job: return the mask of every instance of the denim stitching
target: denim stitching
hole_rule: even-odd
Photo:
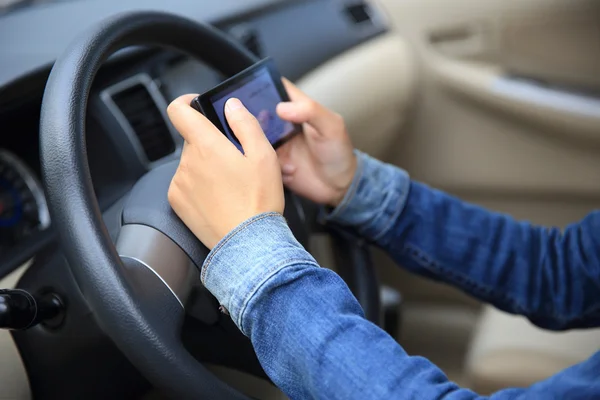
[[[437,262],[415,245],[409,244],[404,246],[404,253],[409,255],[413,260],[429,271],[437,274],[442,273],[447,279],[453,283],[461,285],[468,285],[478,293],[498,298],[511,305],[518,313],[524,313],[526,309],[520,302],[511,296],[505,293],[496,291],[493,287],[471,280],[469,276],[442,266],[441,263]]]
[[[554,322],[561,326],[561,329],[567,329],[568,327],[577,326],[579,323],[591,318],[600,318],[600,305],[592,305],[580,315],[575,317],[568,317],[553,310],[547,313],[531,312],[527,312],[527,307],[513,297],[506,293],[496,291],[494,288],[487,285],[483,285],[470,279],[468,275],[462,274],[447,268],[442,267],[440,263],[432,259],[424,252],[417,247],[411,244],[406,244],[403,251],[408,254],[413,260],[431,272],[438,273],[443,273],[451,282],[469,286],[477,292],[481,294],[498,298],[513,308],[515,312],[523,315],[530,319],[547,319],[549,317],[555,320]]]
[[[273,217],[282,217],[280,213],[274,212],[270,212],[266,213],[260,214],[246,221],[237,227],[231,232],[223,239],[217,245],[211,252],[209,256],[205,261],[204,265],[202,269],[201,277],[201,281],[204,285],[206,275],[213,258],[224,245],[228,243],[231,239],[239,233],[246,229],[254,223],[266,218]]]

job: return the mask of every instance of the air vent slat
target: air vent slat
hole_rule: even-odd
[[[346,6],[346,12],[351,21],[355,24],[359,25],[367,24],[371,24],[372,21],[369,8],[367,4],[363,2],[360,2],[355,4]]]
[[[142,83],[138,83],[112,95],[112,99],[125,117],[132,129],[135,133],[144,151],[147,158],[150,162],[156,161],[174,152],[175,150],[175,144],[168,126],[149,91],[147,87]]]

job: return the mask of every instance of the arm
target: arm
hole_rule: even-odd
[[[202,281],[228,311],[234,322],[251,340],[261,364],[274,383],[293,399],[477,399],[477,395],[450,382],[440,370],[422,357],[411,357],[386,333],[363,318],[361,308],[341,278],[330,270],[321,268],[294,238],[282,216],[273,212],[251,218],[229,233],[212,251],[202,269]],[[497,395],[500,399],[521,391],[516,390]]]
[[[346,226],[385,249],[399,264],[418,274],[453,284],[468,293],[505,311],[524,315],[541,327],[555,329],[600,326],[600,299],[597,295],[600,285],[600,212],[591,213],[579,223],[569,226],[562,235],[558,229],[550,229],[516,221],[505,215],[484,210],[416,182],[411,182],[406,172],[398,168],[377,161],[357,151],[358,165],[356,175],[342,203],[326,217],[331,222]]]
[[[251,339],[261,364],[275,383],[294,399],[320,398],[327,399],[472,399],[478,396],[448,381],[440,370],[423,358],[409,356],[384,332],[363,318],[360,307],[340,278],[332,272],[318,267],[315,262],[294,238],[281,215],[283,204],[282,177],[277,167],[277,158],[255,118],[237,100],[228,100],[225,110],[229,123],[245,149],[243,155],[208,121],[189,107],[192,95],[179,98],[169,106],[169,115],[186,140],[179,168],[169,188],[169,199],[174,210],[192,231],[211,251],[202,267],[201,278],[205,285],[228,311],[236,325]],[[526,392],[532,398],[547,398],[551,395],[580,393],[587,398],[597,397],[598,388],[593,383],[598,371],[598,359],[592,359],[526,391],[517,389],[500,392],[493,397],[504,400]],[[338,192],[333,185],[329,193]],[[317,139],[323,145],[323,137]]]
[[[408,355],[397,342],[381,329],[363,318],[360,306],[340,277],[330,270],[319,267],[313,259],[294,238],[283,217],[276,213],[263,213],[243,222],[216,245],[203,265],[201,277],[205,285],[228,311],[235,324],[250,338],[259,360],[268,376],[292,399],[363,400],[387,399],[452,400],[484,399],[473,392],[450,382],[441,370],[424,358]],[[582,398],[596,398],[600,390],[600,386],[595,384],[600,361],[600,352],[588,361],[570,368],[551,378],[526,389],[506,389],[491,395],[490,400],[564,398],[571,398],[575,392]]]

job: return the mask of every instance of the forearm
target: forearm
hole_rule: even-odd
[[[509,312],[525,315],[540,326],[556,329],[598,325],[600,321],[600,303],[594,295],[600,282],[600,266],[598,232],[600,228],[600,214],[592,213],[580,223],[567,229],[563,236],[557,229],[548,229],[517,221],[505,215],[490,212],[418,183],[411,182],[404,171],[361,155],[363,171],[358,173],[352,185],[353,190],[328,219],[350,228],[383,248],[401,265],[419,274],[450,283],[478,298]]]
[[[229,312],[232,319],[251,340],[261,365],[274,383],[293,399],[361,399],[414,398],[475,399],[477,395],[450,382],[438,368],[421,357],[409,357],[392,338],[379,328],[363,318],[362,310],[344,282],[334,272],[319,267],[314,260],[295,240],[281,216],[265,214],[244,223],[228,236],[214,249],[203,267],[202,278],[206,286]]]
[[[413,399],[462,400],[481,399],[478,395],[453,383],[432,363],[421,357],[410,356],[386,333],[364,318],[360,306],[340,277],[331,271],[320,267],[295,239],[281,215],[270,213],[259,215],[244,222],[230,233],[212,250],[203,267],[201,277],[206,286],[229,312],[234,322],[251,340],[261,365],[274,383],[293,399],[342,399],[346,400]],[[508,389],[495,393],[489,400],[505,400],[517,398],[546,398],[550,396],[567,397],[573,393],[580,393],[582,398],[596,398],[600,389],[594,384],[600,359],[597,355],[586,362],[570,368],[527,389]]]
[[[274,382],[279,387],[292,399],[342,399],[346,400],[395,399],[475,399],[479,396],[450,382],[441,370],[424,358],[409,356],[387,333],[363,318],[360,307],[343,281],[332,271],[308,265],[297,264],[270,280],[255,300],[250,303],[245,318],[244,329],[249,335],[262,366]]]
[[[487,211],[413,182],[407,205],[408,212],[398,219],[380,244],[392,252],[396,261],[410,270],[448,282],[497,307],[509,312],[524,315],[540,326],[551,329],[597,326],[600,321],[600,304],[596,295],[598,282],[597,272],[589,275],[598,264],[598,260],[593,261],[592,243],[585,243],[593,240],[594,234],[592,227],[597,216],[592,215],[578,225],[568,228],[563,235],[556,229],[548,229],[517,221],[508,216]]]

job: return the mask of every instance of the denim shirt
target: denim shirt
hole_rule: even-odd
[[[295,239],[282,215],[266,212],[247,220],[222,239],[205,260],[201,275],[203,283],[217,298],[242,332],[250,338],[262,366],[274,383],[293,399],[478,399],[483,397],[448,380],[442,371],[425,358],[408,355],[396,341],[380,328],[364,319],[361,307],[341,278],[331,270],[320,268],[314,259]],[[600,212],[595,212],[563,231],[535,226],[471,205],[411,180],[406,172],[357,152],[358,170],[343,202],[324,218],[365,238],[388,252],[398,264],[416,273],[454,285],[473,296],[508,312],[524,315],[540,327],[554,330],[600,326]],[[600,355],[599,351],[589,359],[529,388],[506,389],[491,395],[491,399],[600,399]]]

